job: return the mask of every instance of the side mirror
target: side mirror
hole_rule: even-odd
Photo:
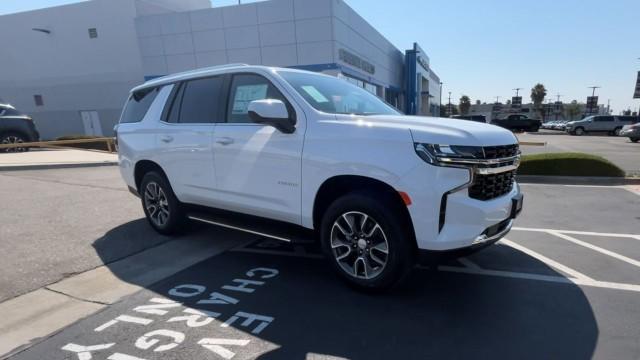
[[[264,99],[251,101],[248,106],[248,114],[251,120],[255,123],[269,125],[274,127],[280,131],[287,134],[293,133],[295,130],[295,119],[292,119],[286,106],[283,101],[275,99]]]

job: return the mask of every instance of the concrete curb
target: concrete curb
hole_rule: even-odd
[[[78,168],[100,167],[105,166],[117,166],[119,162],[115,161],[106,161],[102,162],[78,163],[62,163],[40,164],[16,165],[0,165],[0,171],[13,171],[36,170],[59,169]]]
[[[569,176],[549,176],[527,175],[517,175],[516,180],[520,183],[549,184],[576,185],[595,185],[608,186],[631,185],[640,185],[640,178],[635,178],[627,177],[623,178],[613,177],[591,177]]]

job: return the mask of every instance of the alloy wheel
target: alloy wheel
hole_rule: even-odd
[[[389,255],[389,247],[386,235],[376,220],[364,213],[355,211],[351,211],[343,214],[336,219],[331,229],[330,240],[331,251],[336,261],[344,272],[355,278],[370,280],[380,275],[388,263]]]
[[[152,181],[148,183],[145,189],[144,195],[145,207],[153,223],[161,227],[166,224],[170,214],[169,204],[165,193],[161,186],[157,183]]]
[[[10,135],[2,139],[2,144],[17,144],[24,143],[24,141],[21,137],[13,135]],[[12,148],[8,148],[4,149],[5,151],[10,153],[15,152],[22,152],[26,151],[26,148],[22,147],[16,147]]]

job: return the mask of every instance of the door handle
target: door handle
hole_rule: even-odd
[[[216,143],[223,145],[229,145],[233,143],[234,143],[234,139],[229,137],[221,137],[216,139]]]
[[[175,139],[171,136],[167,135],[166,136],[162,136],[161,139],[162,142],[169,143],[173,141]]]

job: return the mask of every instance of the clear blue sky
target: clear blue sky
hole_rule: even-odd
[[[602,104],[611,98],[611,105],[615,112],[630,107],[638,110],[640,100],[631,99],[640,63],[640,0],[487,0],[483,1],[469,0],[345,0],[359,13],[400,49],[408,49],[415,40],[431,57],[431,65],[444,82],[443,102],[450,90],[455,101],[463,94],[469,95],[473,100],[495,101],[495,96],[501,96],[503,101],[514,93],[511,89],[522,86],[526,102],[532,85],[541,81],[547,88],[550,95],[561,94],[563,101],[583,100],[592,91],[586,86],[599,85],[603,88],[596,90]],[[0,14],[9,13],[74,2],[79,0],[0,0]],[[212,0],[215,6],[237,3],[233,0]]]

